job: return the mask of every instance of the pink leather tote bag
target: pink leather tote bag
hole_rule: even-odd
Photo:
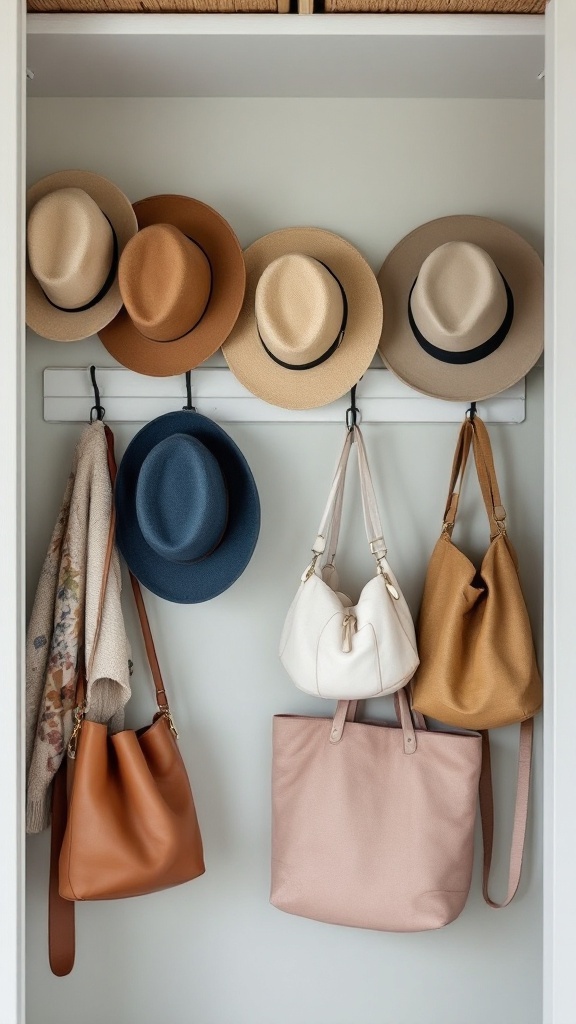
[[[329,923],[393,932],[420,931],[439,928],[455,920],[464,908],[470,887],[473,858],[473,838],[482,754],[480,734],[428,731],[422,716],[410,712],[404,689],[395,694],[398,725],[356,722],[356,702],[338,702],[335,719],[275,715],[273,727],[272,904],[285,912]]]

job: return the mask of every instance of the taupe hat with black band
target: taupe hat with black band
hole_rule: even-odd
[[[99,332],[100,338],[107,349],[120,363],[140,373],[153,376],[177,375],[197,366],[220,348],[235,324],[244,297],[246,274],[241,246],[230,225],[217,211],[196,199],[177,195],[158,195],[133,204],[140,231],[126,247],[119,264],[119,283],[124,307],[115,319]]]
[[[235,328],[223,347],[223,353],[233,373],[248,390],[271,404],[291,409],[307,409],[329,404],[348,392],[367,369],[376,351],[382,327],[382,302],[374,273],[361,254],[351,244],[332,232],[314,227],[280,229],[260,238],[244,251],[248,279],[244,303]]]
[[[94,334],[115,317],[122,305],[117,272],[119,259],[128,241],[137,232],[137,222],[130,201],[116,185],[98,174],[80,170],[64,170],[43,178],[27,191],[26,323],[38,334],[49,339],[64,342],[78,341]]]
[[[479,216],[457,215],[430,221],[407,235],[390,253],[377,276],[386,310],[379,350],[384,362],[401,380],[422,393],[442,399],[468,401],[486,399],[515,384],[533,367],[542,352],[544,335],[543,264],[536,250],[516,232],[499,222]]]

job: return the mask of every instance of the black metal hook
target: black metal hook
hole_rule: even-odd
[[[472,401],[469,408],[466,413],[470,421],[473,421],[477,413],[477,403],[474,401]]]
[[[186,371],[185,377],[186,383],[186,393],[187,397],[186,404],[182,409],[189,411],[196,411],[192,403],[191,369],[190,371]]]
[[[93,365],[90,366],[90,376],[92,385],[94,392],[94,404],[90,411],[90,423],[92,423],[95,418],[99,421],[103,421],[105,416],[105,408],[102,406],[100,398],[100,393],[96,379],[96,367]]]
[[[351,390],[350,395],[350,405],[346,411],[346,424],[350,432],[358,423],[359,410],[356,404],[356,391],[357,385],[354,385]]]

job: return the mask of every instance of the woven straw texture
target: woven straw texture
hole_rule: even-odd
[[[75,13],[157,13],[161,12],[174,13],[289,13],[289,0],[28,0],[28,12]]]
[[[492,14],[496,13],[541,14],[545,12],[546,0],[325,0],[324,10],[329,13],[345,12],[384,13],[476,13]]]

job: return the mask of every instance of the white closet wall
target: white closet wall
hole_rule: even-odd
[[[279,634],[321,514],[345,425],[243,424],[229,427],[255,472],[262,503],[262,531],[254,558],[237,585],[214,601],[201,606],[177,606],[148,598],[151,622],[192,782],[205,844],[207,873],[186,887],[136,900],[81,906],[77,914],[77,965],[67,980],[49,974],[46,950],[48,836],[28,840],[27,1024],[159,1024],[498,1024],[541,1024],[541,754],[538,734],[527,858],[520,894],[510,908],[496,914],[481,902],[479,851],[469,904],[459,920],[438,934],[389,935],[332,927],[282,914],[269,906],[269,795],[271,716],[276,712],[329,713],[333,707],[295,691],[276,657]],[[212,204],[231,221],[243,244],[277,227],[307,223],[332,228],[359,246],[376,270],[401,235],[430,218],[463,211],[497,217],[517,229],[541,250],[543,237],[543,104],[528,100],[35,99],[28,104],[28,181],[59,168],[81,166],[109,176],[135,200],[157,192],[183,192]],[[416,614],[428,556],[438,534],[457,426],[435,424],[387,424],[365,428],[392,564]],[[80,425],[42,422],[42,369],[47,366],[111,365],[110,358],[97,340],[63,346],[29,335],[27,348],[28,608],[59,505]],[[538,644],[540,640],[542,576],[542,370],[529,376],[525,424],[491,427],[499,478]],[[494,885],[502,893],[512,815],[517,731],[511,728],[494,735],[498,858]],[[358,588],[371,570],[357,501],[343,531],[342,577]],[[131,723],[147,721],[153,706],[130,599],[125,593],[136,664]],[[463,508],[470,551],[480,554],[488,537],[476,489],[468,486]],[[134,429],[125,424],[115,430],[120,455]]]

